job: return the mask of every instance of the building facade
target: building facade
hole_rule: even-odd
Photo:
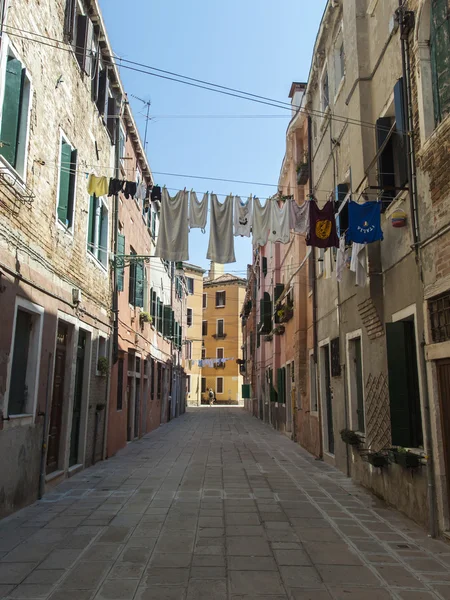
[[[243,379],[240,369],[240,365],[236,362],[242,355],[243,338],[240,315],[246,291],[246,280],[229,274],[225,274],[223,265],[212,263],[208,278],[204,280],[203,289],[203,302],[202,337],[203,341],[202,358],[212,362],[212,366],[204,363],[202,367],[202,383],[201,388],[202,400],[207,401],[209,388],[213,390],[217,401],[236,404],[242,402],[242,387]],[[230,359],[221,364],[220,359]]]
[[[185,369],[187,381],[187,404],[190,406],[201,406],[202,367],[197,362],[202,359],[202,351],[203,343],[202,334],[203,306],[203,278],[205,270],[197,266],[187,263],[183,263],[183,267],[185,272],[187,297],[186,329]]]

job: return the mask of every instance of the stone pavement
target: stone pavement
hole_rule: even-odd
[[[395,511],[387,508],[336,470],[311,457],[297,445],[238,408],[197,408],[139,441],[128,445],[119,455],[82,472],[58,486],[41,501],[0,522],[0,598],[70,600],[280,600],[288,598],[295,600],[407,600],[450,599],[450,544],[428,538],[425,531]]]

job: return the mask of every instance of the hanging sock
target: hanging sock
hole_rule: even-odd
[[[279,206],[277,201],[270,201],[270,230],[268,238],[269,242],[280,242],[284,244],[288,243],[290,239],[290,214],[288,202],[283,202],[281,207]]]
[[[210,203],[211,207],[210,235],[207,256],[208,259],[219,264],[226,264],[236,262],[234,249],[233,226],[233,196],[227,196],[223,204],[219,202],[215,194],[211,194],[211,199]]]
[[[161,201],[162,197],[161,191],[161,187],[159,186],[154,186],[151,191],[151,201]]]
[[[155,253],[160,259],[176,262],[189,260],[188,241],[188,196],[186,191],[181,191],[174,197],[170,197],[167,189],[163,187],[160,217],[160,224]]]
[[[125,184],[124,180],[117,179],[115,178],[111,178],[109,182],[108,196],[112,196],[117,194],[123,191],[124,184]]]
[[[95,195],[96,197],[100,197],[108,195],[108,181],[106,177],[102,176],[103,177],[98,177],[92,174],[90,174],[88,179],[87,190],[90,196]]]
[[[124,195],[126,199],[133,198],[136,196],[137,188],[137,186],[136,182],[132,181],[125,181]]]
[[[195,192],[191,191],[190,194],[189,217],[189,228],[191,229],[200,228],[204,234],[206,228],[208,207],[208,200],[209,194],[207,193],[204,194],[202,201],[198,201],[197,196]]]
[[[271,212],[270,201],[266,199],[266,203],[262,206],[259,199],[255,197],[253,205],[253,222],[252,227],[253,247],[261,246],[265,246],[268,238],[271,218]]]
[[[307,245],[314,247],[320,248],[339,247],[339,240],[337,234],[334,207],[332,201],[327,201],[323,208],[320,210],[315,201],[310,200],[310,218],[309,233],[307,237]]]
[[[383,233],[381,227],[381,202],[377,201],[370,201],[360,204],[353,201],[349,201],[348,206],[348,212],[349,226],[347,232],[347,242],[372,243],[383,239]]]
[[[306,235],[309,229],[310,207],[310,202],[308,201],[305,202],[300,206],[296,203],[294,199],[290,199],[290,227],[294,232]]]
[[[243,202],[239,196],[235,196],[234,201],[234,236],[250,237],[253,217],[253,200],[251,196],[246,202]]]
[[[366,244],[353,243],[352,250],[350,270],[356,273],[356,285],[361,287],[365,286],[367,277],[366,260],[366,254],[365,252]]]

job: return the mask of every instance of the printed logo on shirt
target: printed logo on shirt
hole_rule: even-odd
[[[374,231],[375,229],[375,225],[370,225],[368,221],[363,221],[365,222],[361,225],[363,226],[358,225],[357,228],[358,231],[362,233],[367,234]]]
[[[239,224],[243,226],[246,226],[248,223],[248,219],[244,217],[240,217],[239,220]]]
[[[315,232],[318,239],[325,240],[330,237],[332,230],[332,224],[330,220],[318,220],[316,223],[316,228]]]

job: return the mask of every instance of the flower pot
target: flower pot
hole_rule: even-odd
[[[420,457],[416,454],[409,452],[396,452],[396,463],[405,468],[418,468],[420,465]]]
[[[353,431],[344,429],[340,433],[342,441],[348,445],[357,446],[361,443],[361,441],[358,435]]]
[[[372,454],[368,454],[367,458],[369,463],[373,465],[374,467],[379,468],[384,467],[388,465],[388,459],[386,455],[377,453],[370,453]]]

